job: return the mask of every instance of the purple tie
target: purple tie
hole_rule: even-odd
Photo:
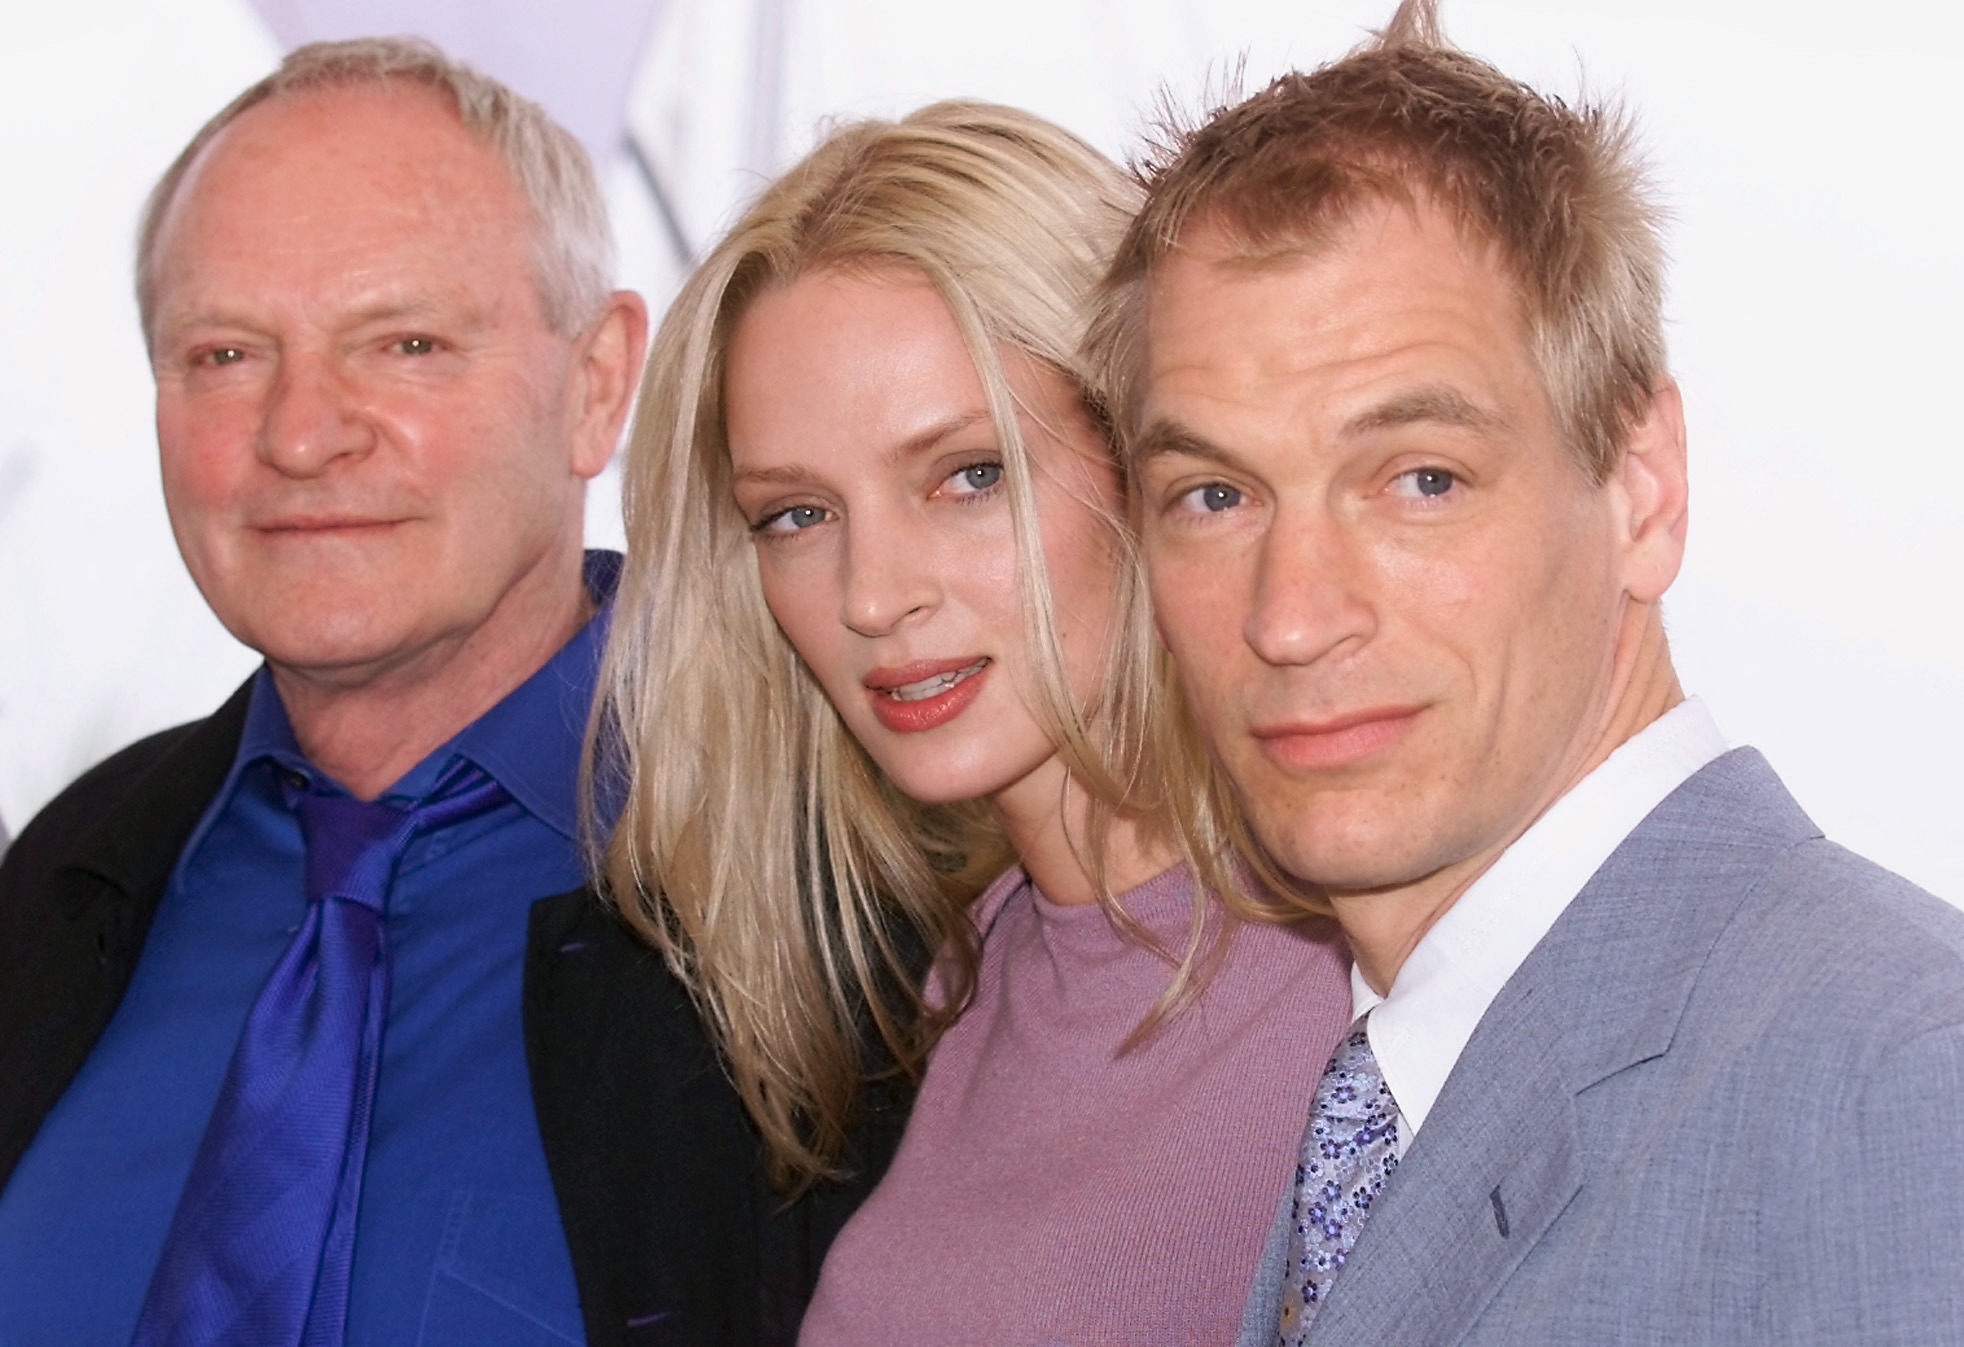
[[[134,1333],[135,1347],[336,1347],[343,1341],[357,1213],[389,992],[388,895],[396,866],[411,838],[488,811],[509,797],[487,774],[459,759],[424,800],[410,808],[308,792],[295,803],[306,847],[307,914],[251,1008],[173,1218]]]
[[[1366,1028],[1368,1013],[1353,1025],[1322,1074],[1299,1157],[1277,1336],[1278,1347],[1298,1347],[1324,1303],[1377,1198],[1398,1163],[1398,1110],[1372,1052]]]

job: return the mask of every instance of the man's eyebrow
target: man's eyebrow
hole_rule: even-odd
[[[371,328],[395,324],[413,325],[441,320],[467,327],[480,325],[486,321],[485,309],[476,303],[447,303],[441,295],[410,297],[384,297],[350,307],[334,320],[340,328]],[[159,333],[210,328],[256,331],[260,326],[260,319],[248,310],[235,310],[218,304],[159,313],[154,326]]]
[[[371,302],[351,308],[343,320],[348,327],[369,328],[395,324],[441,323],[467,329],[484,325],[491,320],[491,310],[472,298],[439,294],[379,297]]]
[[[1134,466],[1142,467],[1155,458],[1171,455],[1177,455],[1230,467],[1237,461],[1231,453],[1184,426],[1163,416],[1151,421],[1132,439],[1129,454]]]
[[[1400,393],[1358,414],[1345,423],[1341,433],[1346,437],[1418,423],[1435,423],[1479,431],[1503,430],[1507,424],[1504,418],[1476,405],[1456,390],[1445,386],[1432,386]]]

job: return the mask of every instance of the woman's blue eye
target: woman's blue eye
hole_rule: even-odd
[[[1222,512],[1238,506],[1243,501],[1243,495],[1237,488],[1221,483],[1210,483],[1187,492],[1183,498],[1189,507],[1208,512]]]
[[[978,493],[989,490],[1001,481],[1003,474],[1002,464],[983,462],[967,466],[952,474],[949,480],[960,494]]]
[[[754,526],[757,531],[770,532],[787,532],[804,530],[823,522],[827,512],[819,506],[798,505],[789,507],[768,516]]]

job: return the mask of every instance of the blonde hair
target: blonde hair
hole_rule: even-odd
[[[327,90],[402,82],[426,88],[451,104],[466,131],[490,148],[502,161],[531,208],[536,221],[535,268],[542,307],[549,325],[565,336],[581,331],[597,314],[611,290],[615,264],[614,242],[606,210],[589,158],[579,142],[538,105],[425,40],[411,37],[377,37],[303,44],[288,54],[276,70],[241,93],[194,134],[148,195],[139,224],[136,264],[136,292],[145,340],[152,339],[156,297],[156,256],[163,224],[185,176],[212,140],[238,117],[264,101]]]
[[[1158,711],[1153,644],[1141,578],[1122,519],[1108,519],[1120,560],[1110,690],[1093,709],[1075,707],[1066,689],[1031,498],[1029,464],[998,346],[1019,350],[1072,380],[1102,431],[1103,401],[1080,354],[1094,289],[1137,201],[1128,178],[1083,141],[1033,115],[996,105],[945,101],[898,120],[846,124],[765,191],[685,284],[656,335],[623,473],[628,559],[616,602],[589,762],[596,796],[625,800],[602,865],[614,900],[691,989],[720,1041],[732,1079],[770,1148],[774,1178],[790,1186],[830,1172],[839,1159],[853,1106],[877,1042],[900,1070],[912,1072],[969,995],[977,955],[966,903],[1013,856],[986,802],[927,806],[903,796],[868,758],[775,625],[762,597],[747,522],[734,503],[722,408],[723,363],[733,327],[754,297],[818,270],[898,268],[925,277],[947,304],[982,382],[1005,462],[1024,610],[1045,691],[1040,708],[1073,775],[1102,802],[1088,836],[1087,865],[1103,893],[1103,843],[1120,804],[1149,831],[1184,839],[1196,821],[1177,817],[1142,728]],[[928,1004],[918,977],[925,953],[942,954],[943,996]],[[1192,976],[1203,916],[1197,891],[1194,938],[1167,994],[1178,996]],[[1211,883],[1222,866],[1205,857],[1198,872]],[[1122,928],[1138,928],[1107,902]]]

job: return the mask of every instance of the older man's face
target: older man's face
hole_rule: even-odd
[[[510,174],[435,95],[421,88],[368,86],[301,94],[256,106],[222,132],[183,183],[159,240],[153,350],[163,482],[175,536],[195,581],[226,627],[279,668],[357,686],[389,670],[483,650],[487,642],[539,639],[512,615],[542,611],[540,588],[567,585],[569,551],[577,564],[584,482],[605,465],[613,432],[596,433],[585,400],[581,344],[547,326],[537,286],[534,219]]]
[[[1575,779],[1604,730],[1629,579],[1619,488],[1593,486],[1563,447],[1510,288],[1487,256],[1465,245],[1439,214],[1386,208],[1366,215],[1323,252],[1256,268],[1229,261],[1204,233],[1155,274],[1150,294],[1148,390],[1141,453],[1143,527],[1158,622],[1204,734],[1231,777],[1260,839],[1291,873],[1344,892],[1404,885],[1503,847]]]

